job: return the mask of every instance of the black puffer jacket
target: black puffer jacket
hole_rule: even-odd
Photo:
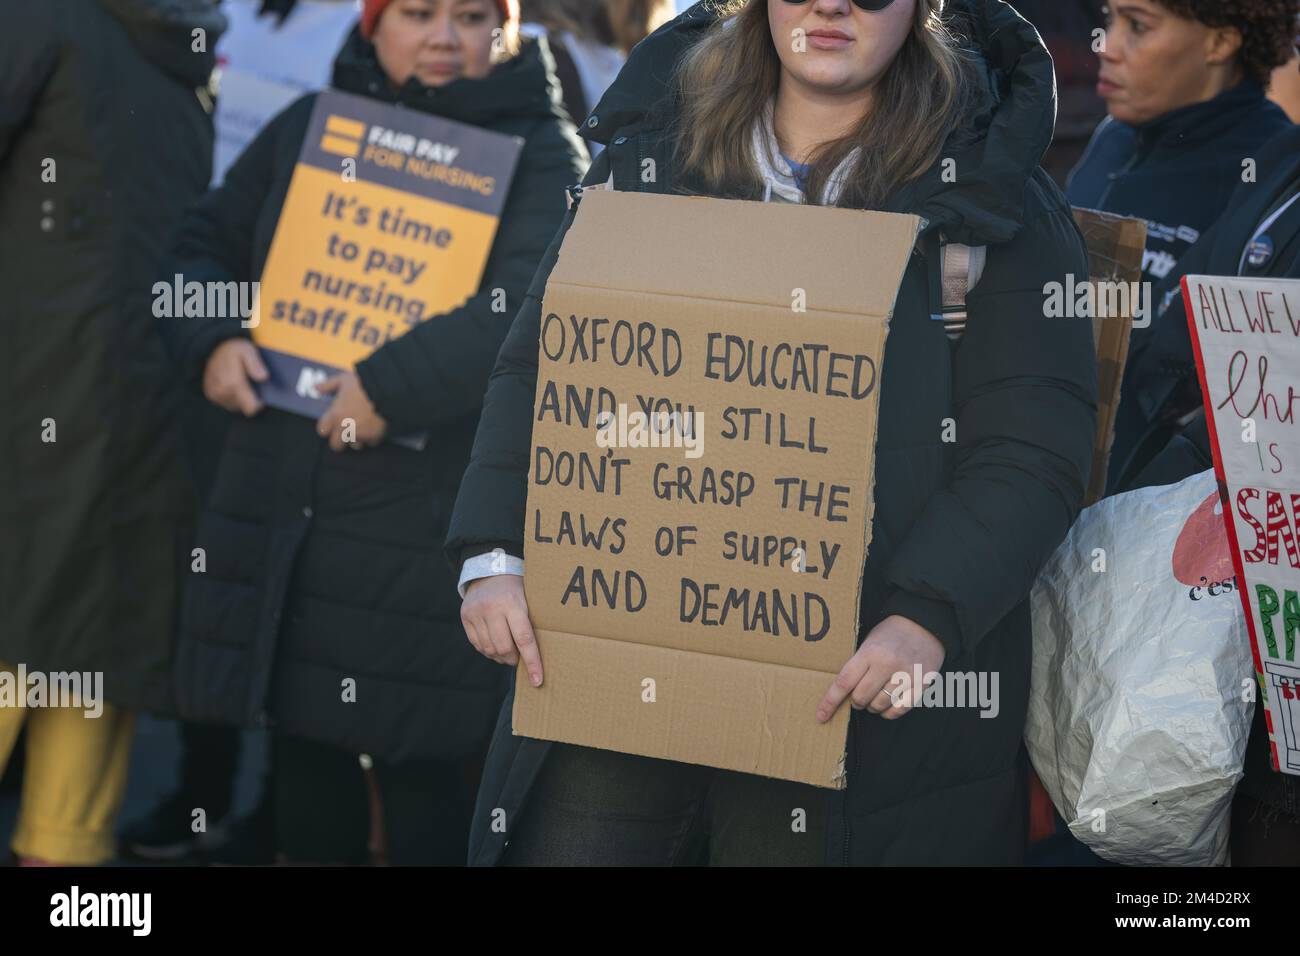
[[[178,680],[183,713],[196,720],[275,723],[285,732],[394,760],[461,756],[481,746],[499,707],[505,673],[470,650],[460,625],[457,586],[441,553],[447,521],[468,456],[486,382],[511,315],[492,308],[493,289],[504,288],[508,305],[518,303],[565,210],[565,188],[584,168],[584,148],[555,105],[550,54],[536,42],[480,80],[462,79],[435,90],[413,81],[394,93],[378,65],[373,46],[355,32],[335,63],[334,87],[526,139],[479,292],[453,311],[434,317],[359,363],[357,372],[376,407],[396,431],[424,428],[431,438],[422,453],[389,443],[357,453],[328,451],[309,419],[272,410],[233,423],[198,536],[208,567],[188,580],[182,625]],[[169,269],[191,280],[253,280],[262,271],[315,100],[307,95],[274,119],[231,168],[222,187],[208,194],[188,215]],[[218,342],[244,333],[237,320],[163,320],[164,330],[185,377],[197,387],[207,357]],[[356,679],[356,702],[343,702],[342,681]]]
[[[179,456],[175,423],[177,396],[152,318],[151,291],[168,242],[186,207],[205,190],[211,173],[213,134],[208,85],[225,19],[209,0],[44,0],[0,3],[0,429],[5,437],[0,456],[0,661],[40,670],[103,671],[105,696],[117,703],[159,711],[172,710],[171,651],[180,586],[187,563],[193,500]],[[45,441],[46,420],[52,420],[54,441]]]
[[[957,161],[958,183],[944,183],[940,165],[893,197],[887,208],[919,214],[955,242],[990,245],[984,276],[968,297],[968,329],[955,353],[932,314],[933,255],[914,255],[903,280],[886,348],[879,413],[874,522],[862,593],[863,634],[890,613],[907,616],[933,632],[946,646],[945,670],[999,672],[1000,712],[982,719],[976,709],[919,709],[895,722],[855,711],[850,724],[847,791],[825,791],[832,816],[826,860],[835,863],[1013,863],[1022,858],[1028,820],[1021,741],[1028,688],[1030,641],[1026,596],[1038,570],[1072,524],[1083,496],[1095,426],[1096,366],[1089,321],[1044,318],[1044,284],[1088,274],[1085,250],[1062,194],[1036,166],[1051,136],[1054,105],[1051,60],[1031,27],[999,0],[952,4],[989,67],[992,84],[967,130],[956,135],[942,154]],[[501,544],[521,554],[542,290],[558,254],[558,237],[545,258],[493,372],[470,467],[453,515],[448,547],[460,559]],[[689,189],[672,174],[670,76],[680,56],[713,23],[714,13],[699,3],[639,45],[586,124],[587,135],[607,145],[587,175],[590,183],[612,176],[615,189]],[[489,755],[472,832],[471,863],[494,863],[511,835],[490,826],[499,807],[509,822],[527,813],[525,800],[551,744],[510,734],[510,701],[506,701]],[[661,172],[656,183],[642,183],[639,170],[652,157]],[[957,443],[941,442],[943,419],[957,419]]]

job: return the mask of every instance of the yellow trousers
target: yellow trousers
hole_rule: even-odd
[[[104,702],[101,715],[90,718],[83,709],[70,707],[26,707],[26,696],[19,690],[17,707],[0,700],[0,771],[7,764],[22,727],[27,728],[26,753],[20,809],[11,845],[17,855],[62,865],[96,865],[115,857],[114,826],[125,795],[135,714]],[[14,669],[0,662],[0,670],[14,675]]]

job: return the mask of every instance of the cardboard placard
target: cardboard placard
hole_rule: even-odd
[[[525,588],[546,677],[539,690],[518,670],[513,717],[514,733],[839,788],[843,786],[848,706],[824,726],[815,720],[816,706],[856,646],[861,581],[870,529],[879,376],[889,317],[920,226],[917,217],[805,206],[603,191],[585,193],[544,293],[525,538]]]
[[[1182,280],[1183,296],[1206,408],[1216,473],[1225,499],[1225,519],[1236,575],[1234,587],[1240,592],[1252,641],[1257,679],[1266,709],[1274,768],[1300,775],[1300,662],[1297,658],[1297,637],[1300,629],[1300,425],[1300,280],[1189,276]]]
[[[329,376],[348,370],[382,344],[426,320],[457,307],[477,291],[521,148],[521,140],[367,98],[330,90],[319,94],[264,268],[254,317],[253,340],[260,347],[271,378],[259,390],[268,405],[317,418],[331,402],[315,390]]]
[[[1126,307],[1113,314],[1093,315],[1093,327],[1098,369],[1098,419],[1091,470],[1084,505],[1093,504],[1104,496],[1123,378],[1138,297],[1130,295],[1120,298]],[[1072,211],[1089,251],[1090,281],[1122,284],[1136,289],[1142,281],[1142,266],[1147,230],[1145,221],[1077,207]],[[1150,293],[1147,289],[1143,294],[1149,308]]]

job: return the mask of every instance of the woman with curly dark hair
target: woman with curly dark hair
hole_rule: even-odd
[[[1179,258],[1224,211],[1235,187],[1264,177],[1256,162],[1264,144],[1292,126],[1286,114],[1265,96],[1271,72],[1292,57],[1299,0],[1114,0],[1108,11],[1107,32],[1100,39],[1098,93],[1106,100],[1109,117],[1100,125],[1067,186],[1070,203],[1144,219],[1149,225],[1142,273],[1153,289],[1173,271]],[[1111,464],[1112,484],[1127,462],[1150,454],[1138,448],[1143,431],[1134,396],[1143,385],[1126,376]],[[1135,329],[1130,349],[1129,369],[1137,367],[1151,329]]]

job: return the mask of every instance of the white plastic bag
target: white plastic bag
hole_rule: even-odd
[[[1227,859],[1229,805],[1242,768],[1253,709],[1253,662],[1213,472],[1207,471],[1174,485],[1144,489],[1109,498],[1085,510],[1041,574],[1032,592],[1033,661],[1026,741],[1035,770],[1071,831],[1097,854],[1117,864],[1222,865]]]

